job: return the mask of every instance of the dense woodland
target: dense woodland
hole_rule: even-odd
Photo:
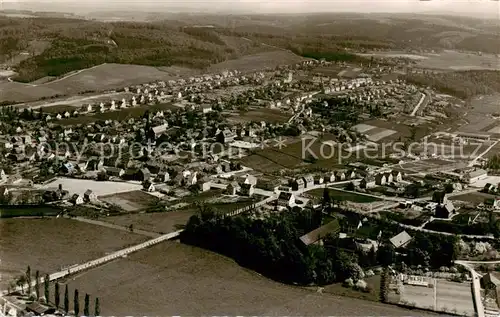
[[[181,237],[182,242],[208,249],[230,257],[240,264],[273,279],[286,283],[303,285],[314,284],[322,285],[344,281],[349,278],[358,279],[362,268],[370,268],[378,265],[385,266],[404,260],[407,265],[414,266],[420,265],[437,268],[450,265],[458,253],[456,237],[416,233],[407,250],[402,251],[408,255],[399,259],[395,249],[388,244],[384,244],[377,251],[373,249],[368,252],[358,251],[345,245],[349,239],[339,239],[332,234],[323,238],[325,244],[305,246],[298,238],[324,224],[325,210],[315,210],[295,208],[290,212],[274,214],[256,219],[249,216],[224,217],[216,212],[204,209],[200,214],[191,217]],[[384,236],[389,237],[403,230],[389,223],[384,223]],[[330,214],[333,210],[328,209]]]
[[[482,94],[492,94],[490,93],[500,92],[500,71],[480,71],[472,70],[468,71],[449,72],[434,74],[413,74],[404,77],[409,82],[424,86],[431,86],[441,92],[465,99]]]
[[[389,17],[391,23],[386,23],[377,18],[332,14],[319,14],[308,17],[300,16],[236,16],[226,17],[214,15],[202,16],[180,16],[173,20],[155,21],[150,23],[128,22],[107,23],[87,20],[42,17],[38,18],[14,18],[0,17],[0,62],[18,58],[21,52],[29,52],[31,56],[21,58],[17,68],[19,81],[28,82],[47,76],[59,76],[65,73],[106,62],[162,66],[176,65],[203,68],[215,63],[266,50],[288,49],[301,56],[353,62],[364,61],[353,52],[369,50],[438,48],[451,48],[499,53],[499,42],[491,36],[492,28],[484,23],[473,25],[476,20],[447,17],[445,22],[435,18],[410,19]],[[467,33],[462,30],[472,25],[482,27],[483,33]],[[213,25],[213,28],[192,27],[196,25]]]

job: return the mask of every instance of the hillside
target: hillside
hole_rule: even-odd
[[[17,81],[30,82],[46,77],[59,77],[67,73],[105,63],[131,64],[151,66],[179,66],[204,69],[211,65],[253,54],[280,49],[288,49],[303,57],[336,60],[355,61],[359,59],[353,52],[394,50],[449,49],[479,51],[500,54],[500,41],[498,37],[498,26],[487,20],[446,16],[346,14],[325,13],[306,15],[197,15],[181,14],[162,20],[155,19],[151,22],[103,22],[73,18],[42,17],[34,18],[18,18],[0,17],[0,62],[10,61],[18,72]]]

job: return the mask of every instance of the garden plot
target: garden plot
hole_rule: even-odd
[[[376,128],[375,126],[364,124],[359,124],[353,127],[353,128],[360,133],[364,133],[368,131]]]

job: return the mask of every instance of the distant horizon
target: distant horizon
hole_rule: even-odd
[[[358,13],[362,14],[377,13],[395,14],[399,13],[430,14],[468,16],[478,18],[496,18],[500,20],[500,2],[488,0],[471,0],[467,1],[437,0],[428,1],[410,0],[332,0],[328,1],[320,0],[270,0],[266,1],[256,0],[241,0],[237,2],[233,2],[226,0],[215,0],[195,1],[191,0],[162,2],[151,0],[143,0],[143,2],[116,0],[99,1],[93,0],[84,1],[68,0],[40,0],[36,1],[24,0],[3,0],[3,9],[10,10],[23,10],[63,12],[81,14],[100,11],[104,12],[108,11],[152,13],[170,13],[245,14],[295,14],[334,13]]]

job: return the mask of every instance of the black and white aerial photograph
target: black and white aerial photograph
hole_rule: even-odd
[[[500,317],[500,1],[491,0],[0,0],[0,317],[267,316],[303,316]]]

